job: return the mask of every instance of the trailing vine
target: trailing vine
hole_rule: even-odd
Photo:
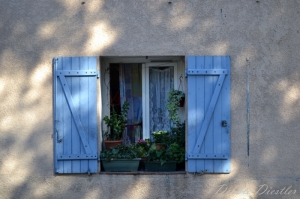
[[[168,93],[168,98],[166,107],[169,112],[169,117],[170,119],[175,125],[179,123],[180,122],[180,118],[178,114],[179,107],[180,101],[185,95],[182,91],[176,90],[173,89],[173,90]]]

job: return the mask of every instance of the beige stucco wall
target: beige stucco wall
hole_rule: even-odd
[[[299,128],[300,114],[300,74],[299,70],[300,34],[300,2],[296,0],[228,0],[224,1],[218,0],[173,0],[169,1],[159,0],[88,0],[84,1],[56,0],[51,1],[39,0],[12,0],[6,1],[0,0],[0,165],[0,198],[300,198],[300,151],[298,145],[300,138]],[[161,55],[229,55],[231,59],[231,143],[231,174],[200,175],[196,174],[162,175],[108,175],[98,174],[90,176],[83,175],[63,176],[53,176],[52,61],[54,56],[77,56],[80,55],[128,56]],[[250,136],[249,155],[247,149],[247,132]],[[249,79],[249,96],[247,99],[247,75]],[[249,121],[246,113],[250,113]]]

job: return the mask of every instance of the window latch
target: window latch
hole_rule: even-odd
[[[222,124],[221,122],[222,127],[227,127],[227,121],[226,120],[222,120]]]

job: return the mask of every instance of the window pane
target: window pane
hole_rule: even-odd
[[[174,66],[168,67],[150,67],[149,72],[149,98],[150,104],[149,102],[150,118],[150,132],[161,130],[166,130],[170,131],[170,121],[168,116],[168,112],[166,108],[166,104],[168,97],[168,92],[173,89],[174,82]]]

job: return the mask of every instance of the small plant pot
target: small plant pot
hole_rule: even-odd
[[[184,107],[185,99],[185,97],[182,97],[179,103],[179,107]]]
[[[104,140],[105,147],[108,151],[111,147],[115,147],[122,144],[122,140]]]

